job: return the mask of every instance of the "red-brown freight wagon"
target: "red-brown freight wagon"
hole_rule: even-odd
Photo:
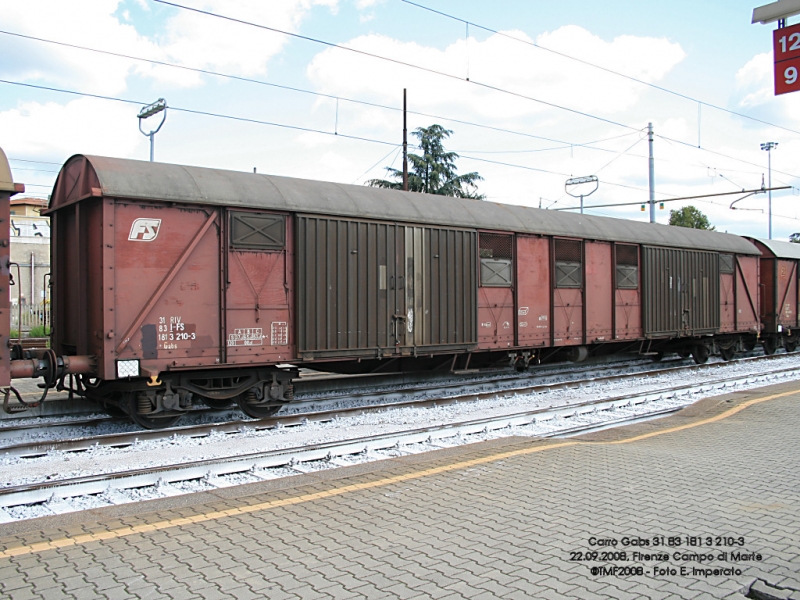
[[[291,398],[291,381],[300,365],[342,372],[424,369],[462,370],[510,361],[518,367],[559,357],[581,360],[590,355],[626,350],[656,356],[673,350],[705,361],[710,351],[729,356],[738,348],[753,345],[759,333],[758,283],[759,251],[748,241],[732,235],[462,199],[264,175],[79,155],[68,160],[58,177],[50,205],[53,255],[53,352],[92,367],[78,378],[78,391],[150,428],[167,425],[198,400],[217,407],[237,402],[248,415],[267,415]]]
[[[800,276],[800,244],[754,238],[749,238],[762,253],[760,270],[761,274],[761,319],[763,324],[762,341],[765,353],[772,354],[782,345],[789,353],[795,351],[798,344],[798,312],[800,308],[800,286],[797,281]]]

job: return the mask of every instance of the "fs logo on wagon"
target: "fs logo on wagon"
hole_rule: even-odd
[[[128,240],[133,241],[137,241],[150,242],[156,239],[161,227],[161,219],[156,219],[140,218],[133,221],[129,235]]]

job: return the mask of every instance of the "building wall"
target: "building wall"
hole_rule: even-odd
[[[34,305],[49,301],[49,291],[44,288],[44,275],[50,272],[50,227],[48,218],[37,216],[22,216],[12,215],[10,231],[11,235],[10,254],[11,262],[19,264],[19,277],[17,271],[17,267],[12,266],[11,271],[16,284],[10,288],[10,299],[15,305],[19,297],[23,305]]]

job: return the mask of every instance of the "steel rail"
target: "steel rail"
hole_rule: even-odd
[[[767,379],[778,374],[800,374],[800,367],[791,367],[760,374],[723,378],[713,382],[658,389],[638,394],[629,394],[597,401],[588,401],[552,408],[540,408],[504,415],[446,424],[300,447],[259,452],[233,457],[218,458],[118,472],[12,486],[0,490],[0,507],[4,508],[45,502],[52,499],[68,500],[73,497],[202,479],[209,481],[228,475],[244,473],[263,480],[276,478],[263,470],[288,466],[299,472],[304,471],[296,466],[313,461],[332,460],[342,456],[381,451],[414,444],[427,444],[434,447],[438,440],[529,425],[559,417],[566,419],[623,408],[631,408],[682,395],[703,392]],[[678,411],[681,407],[666,407],[601,423],[593,423],[555,431],[538,437],[549,437],[571,434],[604,426],[649,418],[655,415]],[[223,483],[217,487],[228,487]],[[341,466],[334,462],[331,466]]]
[[[551,391],[578,388],[588,384],[639,378],[651,378],[682,371],[693,372],[725,367],[731,362],[697,365],[686,365],[640,371],[632,373],[619,373],[560,382],[544,383],[488,390],[470,391],[458,394],[433,398],[375,403],[355,406],[304,412],[298,409],[302,405],[312,408],[340,398],[323,398],[298,402],[287,406],[292,412],[257,420],[240,420],[194,425],[186,425],[157,430],[138,430],[130,432],[103,434],[75,439],[39,440],[0,447],[0,455],[37,458],[54,451],[73,453],[82,452],[98,446],[125,448],[142,441],[154,441],[168,439],[178,436],[188,438],[206,437],[212,433],[235,434],[245,430],[258,431],[281,427],[299,426],[308,421],[320,422],[392,409],[433,407]],[[351,398],[368,397],[389,397],[417,392],[470,388],[469,384],[458,383],[432,388],[417,388],[381,393],[354,394]],[[85,423],[68,422],[55,424],[46,429],[78,427]],[[774,359],[775,355],[737,359],[742,362]],[[0,428],[0,440],[7,436]],[[37,429],[35,423],[25,428]],[[471,387],[480,387],[484,382]]]
[[[289,410],[292,415],[303,412],[308,407],[317,408],[321,405],[344,400],[386,398],[390,398],[394,396],[428,392],[435,389],[442,390],[463,389],[471,387],[496,386],[511,382],[530,380],[541,380],[562,375],[575,373],[574,365],[566,366],[562,364],[557,367],[553,366],[542,372],[518,374],[502,371],[481,373],[479,377],[463,381],[451,381],[437,382],[433,380],[426,382],[396,383],[394,388],[386,382],[379,383],[375,388],[356,392],[348,391],[336,392],[323,396],[312,396],[304,400],[303,396],[314,392],[295,392],[295,399],[283,408],[282,416]],[[105,423],[129,423],[134,426],[127,417],[93,416],[86,418],[76,418],[63,421],[43,423],[33,422],[0,424],[0,440],[12,438],[19,432],[41,429],[49,431],[99,425]],[[591,368],[582,368],[581,374],[588,372],[594,373],[651,366],[652,362],[645,363],[620,361]],[[360,377],[334,375],[332,376],[312,376],[311,380],[316,384],[323,381],[358,381]],[[150,432],[157,437],[162,432],[172,432],[193,426],[187,424]],[[188,412],[185,417],[219,410],[200,406]],[[231,422],[246,424],[255,422],[251,419],[242,419]],[[136,429],[136,433],[145,434],[147,430]],[[0,446],[0,454],[5,450]],[[234,406],[229,410],[238,410]]]

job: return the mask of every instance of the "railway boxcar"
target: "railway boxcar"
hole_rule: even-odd
[[[798,336],[798,311],[800,307],[800,286],[798,286],[800,255],[800,244],[754,238],[749,238],[762,253],[760,270],[761,274],[761,319],[763,323],[762,342],[765,353],[772,354],[782,345],[789,352],[796,351]]]
[[[46,372],[48,383],[67,373],[79,373],[74,390],[132,418],[147,428],[168,425],[199,400],[215,408],[236,402],[248,415],[267,416],[291,398],[296,367],[307,366],[346,373],[414,369],[464,370],[508,361],[520,368],[559,356],[579,361],[590,355],[626,350],[657,357],[666,352],[692,353],[699,362],[716,350],[728,358],[738,347],[754,344],[760,328],[757,291],[759,251],[748,241],[733,235],[454,198],[221,170],[79,155],[69,159],[60,172],[51,198],[53,335],[51,355],[40,353],[11,371],[28,375]]]

